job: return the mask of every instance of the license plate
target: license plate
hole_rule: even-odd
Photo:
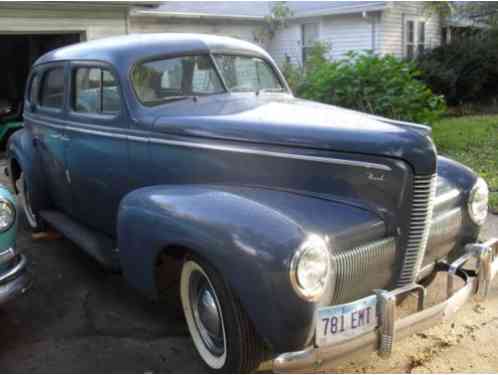
[[[348,304],[339,305],[328,307],[318,309],[318,317],[316,329],[316,346],[322,346],[333,345],[361,335],[373,330],[377,327],[377,314],[376,310],[377,298],[373,295]]]

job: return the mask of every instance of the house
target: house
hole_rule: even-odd
[[[272,14],[272,9],[278,2],[263,1],[259,2],[240,1],[242,2],[166,2],[153,9],[133,10],[130,15],[130,31],[135,32],[201,32],[232,36],[260,44],[281,64],[286,61],[302,64],[310,47],[316,42],[325,42],[330,46],[330,59],[342,58],[349,50],[369,50],[381,54],[392,54],[401,58],[412,58],[425,49],[435,47],[441,43],[442,23],[439,15],[428,12],[423,2],[351,1],[326,2],[322,1],[308,1],[286,2],[285,6],[290,10],[285,27],[274,30],[270,36],[262,37]]]

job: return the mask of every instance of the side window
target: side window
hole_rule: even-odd
[[[64,70],[63,66],[58,68],[54,68],[47,71],[45,73],[42,80],[42,85],[39,100],[39,104],[43,107],[54,108],[59,109],[63,107],[64,101]]]
[[[34,74],[32,79],[31,82],[28,99],[30,103],[37,103],[40,86],[40,75],[36,73],[37,74]]]
[[[194,67],[192,79],[192,91],[196,93],[204,94],[208,94],[212,92],[218,92],[222,90],[222,88],[218,77],[216,71],[209,69],[202,68],[198,62]]]
[[[93,113],[99,112],[101,100],[101,88],[100,69],[92,68],[78,68],[74,76],[74,104],[73,108],[76,112]]]
[[[73,77],[73,101],[72,106],[74,111],[81,113],[106,114],[114,114],[120,112],[120,99],[117,81],[112,73],[107,70],[98,68],[85,68],[76,68]]]
[[[102,85],[103,89],[102,96],[103,96],[102,103],[102,112],[106,114],[114,114],[120,112],[120,103],[119,86],[117,81],[114,75],[110,72],[106,70],[102,70]]]

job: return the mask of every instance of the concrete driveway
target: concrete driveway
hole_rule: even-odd
[[[0,309],[0,372],[42,372],[46,373],[75,372],[89,373],[114,372],[134,373],[155,372],[195,373],[206,371],[193,349],[180,309],[148,301],[129,288],[118,274],[108,274],[69,241],[64,239],[35,241],[27,231],[19,228],[18,247],[28,255],[34,282],[33,288],[25,295]],[[414,336],[401,342],[390,360],[382,360],[374,355],[355,356],[329,372],[414,372],[418,371],[439,372],[494,372],[498,367],[498,344],[496,337],[498,330],[498,292],[495,291],[488,302],[480,305],[468,305],[453,324],[443,324],[425,333]],[[494,216],[488,222],[485,236],[498,235],[498,217]]]

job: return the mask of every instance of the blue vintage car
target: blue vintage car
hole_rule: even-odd
[[[468,168],[437,154],[428,126],[400,122],[295,98],[277,66],[266,52],[255,45],[230,38],[191,34],[152,34],[117,37],[70,46],[50,52],[35,62],[28,81],[24,115],[25,128],[14,135],[8,147],[9,169],[13,184],[23,175],[21,190],[29,223],[35,231],[49,223],[107,268],[121,271],[127,282],[146,295],[160,297],[163,291],[177,288],[193,343],[208,368],[222,372],[252,371],[265,359],[272,359],[274,371],[326,370],[333,361],[366,347],[387,356],[393,348],[395,338],[420,330],[452,315],[476,293],[484,297],[497,270],[496,239],[483,244],[477,242],[479,231],[487,216],[488,185]],[[424,308],[425,287],[437,272],[448,276],[447,298],[439,304]],[[396,321],[396,302],[408,294],[419,295],[419,310]],[[479,259],[476,268],[466,261]]]
[[[30,285],[30,279],[26,269],[26,259],[24,255],[20,254],[16,248],[16,230],[17,226],[16,203],[16,199],[6,187],[0,185],[0,306],[16,296],[25,292]]]

